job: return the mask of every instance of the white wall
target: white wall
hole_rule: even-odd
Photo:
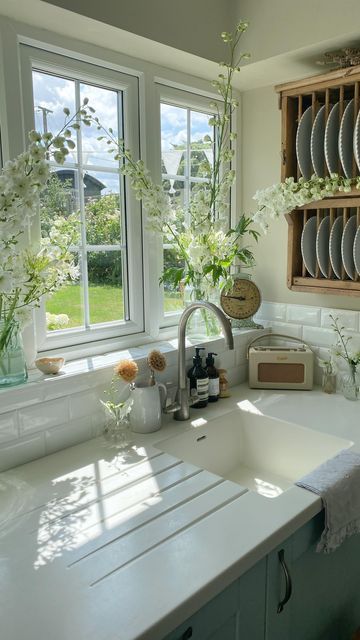
[[[217,61],[225,55],[220,35],[221,31],[230,29],[235,19],[234,0],[183,0],[179,2],[175,0],[103,0],[99,2],[95,0],[44,0],[44,2],[75,12],[147,38],[208,59]]]
[[[252,61],[264,60],[282,54],[323,42],[335,40],[359,42],[360,4],[359,0],[294,0],[237,0],[237,16],[249,20],[250,26],[243,39],[243,46],[252,52]]]

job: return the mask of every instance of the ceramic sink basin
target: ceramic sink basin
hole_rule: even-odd
[[[276,497],[291,486],[297,480],[343,449],[349,448],[353,442],[277,419],[239,409],[209,421],[200,420],[202,426],[190,429],[180,435],[155,443],[158,449],[209,471],[268,497]]]

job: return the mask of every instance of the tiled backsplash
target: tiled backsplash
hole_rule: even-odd
[[[175,392],[177,381],[177,360],[176,341],[153,344],[124,351],[71,362],[65,366],[64,373],[57,376],[45,377],[37,371],[32,371],[29,380],[25,385],[0,390],[0,471],[10,468],[94,437],[102,431],[104,424],[104,414],[99,401],[104,398],[104,390],[109,387],[114,365],[122,358],[134,358],[139,366],[139,376],[144,378],[150,374],[146,362],[146,355],[156,347],[166,355],[167,369],[156,376],[159,382],[166,383],[170,394]],[[251,331],[234,331],[234,351],[228,350],[224,340],[219,338],[201,345],[218,354],[215,365],[227,369],[230,387],[245,380],[247,376],[246,347],[257,332]],[[195,347],[189,341],[187,347],[187,367],[190,368]]]
[[[66,365],[64,374],[54,377],[46,377],[35,371],[31,373],[28,383],[14,388],[0,390],[0,471],[10,468],[94,437],[102,431],[104,424],[104,415],[99,400],[104,397],[104,390],[109,386],[114,366],[121,358],[132,358],[137,361],[140,376],[144,378],[148,373],[146,357],[151,349],[157,348],[166,355],[167,367],[163,373],[156,376],[158,380],[167,384],[170,392],[174,392],[177,381],[177,360],[176,341],[168,341],[72,362]],[[310,344],[318,356],[325,359],[328,355],[330,346],[335,342],[335,335],[331,327],[330,314],[339,318],[346,331],[352,338],[352,348],[360,351],[360,312],[267,302],[263,302],[255,320],[274,333],[279,333],[299,338]],[[248,343],[258,335],[258,331],[235,331],[235,351],[228,351],[224,339],[216,339],[202,345],[217,353],[216,365],[227,369],[230,387],[247,379],[246,351]],[[191,360],[195,346],[188,341],[187,352],[187,367],[191,367]],[[315,383],[321,383],[321,369],[315,364]]]

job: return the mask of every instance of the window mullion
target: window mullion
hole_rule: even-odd
[[[185,210],[187,210],[190,202],[190,184],[191,162],[191,114],[190,109],[187,109],[187,126],[186,124],[187,132],[186,150],[185,157],[185,168],[184,173],[185,177],[184,192],[184,198]]]
[[[82,135],[81,128],[77,130],[77,151],[78,167],[77,176],[80,211],[80,225],[81,247],[79,258],[81,262],[81,268],[83,299],[84,324],[85,328],[90,328],[89,293],[87,260],[87,249],[86,226],[85,203],[83,181],[82,147]],[[75,90],[76,110],[80,109],[81,102],[80,93],[80,85],[79,81],[75,81]]]

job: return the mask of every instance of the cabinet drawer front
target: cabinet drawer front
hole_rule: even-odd
[[[238,583],[235,582],[205,605],[197,612],[167,636],[165,640],[182,640],[188,635],[189,640],[204,640],[221,637],[214,635],[228,620],[235,616],[238,604]],[[191,629],[192,636],[190,633],[189,629]],[[224,636],[226,640],[228,636]]]
[[[307,523],[291,537],[292,547],[292,561],[294,562],[313,546],[317,544],[321,536],[321,534],[324,528],[324,510]]]

